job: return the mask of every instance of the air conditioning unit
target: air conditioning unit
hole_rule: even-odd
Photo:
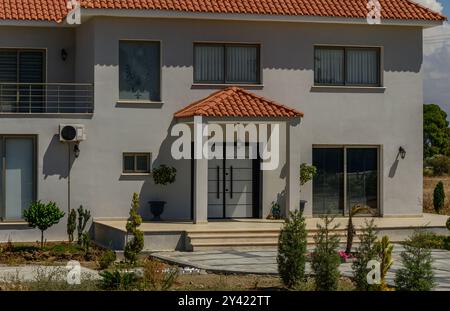
[[[63,142],[78,142],[86,140],[86,130],[84,125],[78,124],[60,124],[59,129],[59,133],[60,141]]]

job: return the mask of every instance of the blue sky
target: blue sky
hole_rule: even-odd
[[[423,61],[424,91],[424,103],[432,103],[437,104],[446,111],[450,122],[450,24],[446,22],[443,26],[430,28],[424,31],[424,57]],[[450,0],[413,0],[431,8],[442,13],[450,18]]]
[[[450,0],[441,0],[441,4],[443,5],[444,9],[443,13],[447,16],[450,16]]]

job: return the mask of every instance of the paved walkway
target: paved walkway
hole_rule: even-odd
[[[278,251],[274,250],[243,250],[209,251],[187,252],[165,252],[153,253],[152,255],[158,258],[184,266],[194,267],[200,269],[213,272],[234,273],[269,274],[276,275],[277,271],[276,256]],[[450,252],[442,250],[432,250],[432,257],[435,259],[433,265],[435,273],[435,277],[437,285],[436,290],[450,290]],[[404,248],[400,245],[395,245],[393,254],[394,264],[387,276],[388,284],[393,285],[394,281],[395,273],[401,266],[399,254]],[[345,276],[352,276],[351,262],[340,265],[341,274]],[[311,272],[310,265],[306,265],[307,274]]]

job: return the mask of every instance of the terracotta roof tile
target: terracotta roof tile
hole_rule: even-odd
[[[149,10],[165,10],[189,12],[210,13],[262,14],[267,15],[314,16],[357,18],[366,18],[368,10],[366,6],[368,0],[81,0],[82,8],[90,9],[126,9]],[[67,13],[67,0],[0,0],[0,20],[36,20],[60,22],[64,19]],[[382,7],[382,18],[387,19],[430,20],[447,20],[444,16],[407,0],[379,0]]]
[[[208,117],[254,117],[289,118],[302,117],[303,113],[288,107],[249,92],[241,88],[235,87],[229,87],[229,88],[216,92],[206,98],[191,104],[174,114],[176,118],[199,116]]]

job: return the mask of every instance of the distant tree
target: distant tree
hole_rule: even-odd
[[[449,145],[448,132],[449,123],[447,120],[447,116],[446,112],[441,109],[438,105],[434,104],[426,104],[423,108],[423,115],[424,121],[423,127],[424,133],[423,137],[424,141],[424,156],[425,158],[433,156],[439,154],[447,154]]]

